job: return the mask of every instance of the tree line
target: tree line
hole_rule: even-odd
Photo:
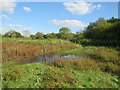
[[[120,44],[120,19],[116,18],[113,17],[107,20],[103,19],[105,18],[100,17],[97,21],[89,23],[89,24],[84,30],[76,32],[77,33],[72,33],[70,29],[66,27],[64,27],[60,28],[59,33],[54,33],[44,34],[40,32],[38,32],[34,35],[29,35],[29,38],[34,39],[59,39],[70,40],[72,42],[84,45],[94,45],[98,46],[96,45],[105,46],[119,46]],[[24,37],[26,36],[20,35],[22,34],[13,30],[11,31],[9,31],[3,35],[3,37],[20,38],[26,38]],[[26,35],[27,38],[28,37],[27,33],[30,34],[30,33],[26,31],[27,32],[24,32]]]

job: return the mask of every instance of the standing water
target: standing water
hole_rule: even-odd
[[[36,63],[45,61],[48,62],[52,61],[56,59],[69,60],[76,60],[80,59],[78,60],[88,57],[86,55],[80,56],[75,55],[71,54],[67,55],[63,55],[49,56],[36,57],[32,58],[27,58],[19,62],[23,64],[30,63]]]

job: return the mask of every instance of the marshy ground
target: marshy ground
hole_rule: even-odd
[[[119,51],[115,48],[104,47],[88,46],[83,47],[79,45],[72,43],[68,41],[60,40],[32,40],[12,39],[4,38],[2,42],[3,46],[2,53],[3,51],[3,61],[4,59],[2,66],[3,71],[1,79],[2,79],[4,89],[5,88],[45,88],[43,87],[52,88],[119,88],[120,86],[120,67],[119,69],[120,64],[119,55]],[[24,58],[29,58],[38,56],[53,55],[51,56],[60,55],[71,55],[69,54],[80,56],[85,55],[90,56],[81,59],[71,60],[73,59],[66,60],[58,59],[60,58],[47,62],[43,62],[33,63],[21,64],[18,62]]]

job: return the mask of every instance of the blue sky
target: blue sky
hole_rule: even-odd
[[[13,10],[12,9],[10,14],[10,10],[6,11],[7,10],[3,10],[2,17],[3,23],[7,25],[8,29],[12,28],[17,30],[18,31],[27,30],[31,31],[32,34],[34,34],[37,32],[49,33],[52,32],[59,32],[59,30],[60,28],[65,26],[71,29],[72,32],[75,32],[79,30],[83,29],[91,22],[96,21],[99,17],[103,17],[106,19],[108,19],[112,17],[118,17],[118,3],[116,2],[95,2],[91,3],[90,2],[89,7],[85,6],[89,4],[87,2],[83,2],[86,3],[88,4],[84,4],[83,5],[77,3],[72,3],[54,2],[21,2],[17,3],[13,3],[16,5],[11,7]],[[75,6],[73,5],[77,6],[77,4],[78,4],[78,7],[73,7]],[[74,6],[69,7],[71,5],[72,5]],[[3,32],[5,32],[4,30]],[[80,8],[82,9],[79,9]]]

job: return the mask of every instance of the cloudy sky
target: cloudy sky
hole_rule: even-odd
[[[31,33],[41,32],[46,33],[55,32],[55,33],[59,31],[60,28],[65,26],[66,27],[70,28],[72,32],[75,32],[79,30],[83,29],[91,22],[92,22],[96,21],[99,17],[103,17],[106,19],[108,19],[112,17],[118,17],[118,3],[116,2],[90,2],[90,3],[83,1],[79,1],[81,2],[19,2],[15,3],[11,2],[4,3],[0,3],[0,11],[2,11],[2,13],[0,15],[1,16],[0,20],[4,23],[0,24],[0,29],[2,29],[2,31],[1,33],[4,33],[11,29],[15,29],[15,30],[20,32],[24,30],[28,30],[32,32]],[[4,0],[7,1],[9,0]],[[1,27],[2,24],[2,28]]]

